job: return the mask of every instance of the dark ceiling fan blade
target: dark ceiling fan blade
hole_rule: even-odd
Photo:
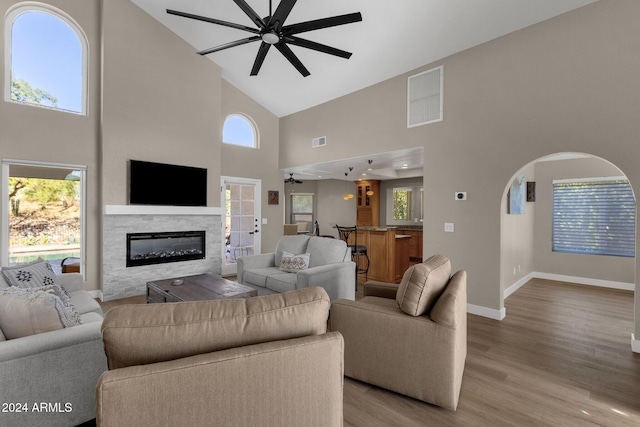
[[[258,73],[270,48],[271,46],[269,43],[262,42],[257,55],[252,69],[250,75],[255,77]]]
[[[192,19],[224,26],[259,34],[260,30],[242,25],[216,19],[188,13],[167,9],[167,13],[170,14],[187,18]]]
[[[352,56],[352,53],[315,42],[297,37],[292,36],[284,38],[287,43],[306,48],[329,54],[348,59]]]
[[[251,37],[220,45],[212,48],[197,52],[197,53],[201,55],[205,55],[216,52],[233,47],[239,46],[245,44],[256,41],[260,40],[262,38],[259,36],[251,36]]]
[[[285,43],[279,42],[274,45],[297,70],[305,77],[309,76],[310,72],[308,71],[297,57]]]
[[[257,26],[264,30],[268,28],[266,24],[260,16],[243,0],[233,0],[243,11]]]
[[[292,9],[296,5],[297,0],[282,0],[278,6],[275,12],[271,17],[269,21],[268,26],[272,28],[277,32],[280,31],[285,21],[289,15]]]
[[[282,27],[282,32],[285,36],[331,27],[362,21],[362,16],[360,12],[354,13],[325,18],[289,25]]]

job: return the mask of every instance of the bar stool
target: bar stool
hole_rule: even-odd
[[[365,281],[368,281],[368,272],[370,264],[370,260],[368,256],[367,246],[357,244],[357,227],[355,226],[345,227],[336,225],[340,238],[340,239],[345,241],[351,250],[352,261],[356,262],[356,269],[355,273],[356,277],[356,291],[357,289],[357,282],[358,274],[365,274]],[[366,268],[362,268],[359,261],[362,256],[366,259]],[[349,244],[349,238],[352,233],[354,234],[354,239],[353,244]]]

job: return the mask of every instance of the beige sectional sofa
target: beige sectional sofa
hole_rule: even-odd
[[[0,328],[0,403],[19,404],[29,412],[17,412],[15,404],[12,411],[0,412],[0,425],[4,427],[9,426],[73,426],[95,418],[95,388],[99,375],[107,369],[100,329],[103,318],[100,306],[86,291],[82,290],[82,276],[76,272],[57,276],[68,293],[81,319],[80,325],[12,339],[7,339]],[[9,286],[0,271],[0,290]]]
[[[343,339],[338,332],[326,332],[330,302],[327,294],[322,288],[314,287],[284,293],[239,300],[224,300],[119,306],[108,311],[102,326],[104,342],[110,370],[102,374],[97,387],[97,426],[111,427],[180,425],[185,426],[341,426],[343,422]]]
[[[238,257],[237,262],[237,279],[239,283],[258,289],[258,295],[266,295],[317,286],[324,288],[327,292],[331,301],[341,298],[355,300],[355,264],[351,259],[351,252],[344,241],[330,238],[304,235],[284,236],[279,240],[275,252],[251,256]],[[283,271],[282,263],[284,251],[294,255],[309,254],[308,267],[292,272]]]

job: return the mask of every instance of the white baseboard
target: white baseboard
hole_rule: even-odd
[[[501,310],[491,309],[487,307],[470,304],[467,304],[467,311],[468,313],[485,317],[496,320],[503,320],[506,316],[506,309],[503,307]]]
[[[640,353],[640,340],[636,340],[634,335],[632,332],[631,337],[631,343],[632,351],[636,353]]]
[[[582,277],[536,272],[531,273],[533,278],[537,278],[574,283],[578,284],[608,288],[614,289],[634,291],[635,289],[635,284],[633,283],[620,282],[597,279],[586,278]]]
[[[535,273],[529,273],[508,288],[504,290],[503,295],[505,299],[508,297],[533,278]]]

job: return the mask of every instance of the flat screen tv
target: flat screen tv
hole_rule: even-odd
[[[207,169],[194,167],[157,163],[137,160],[129,160],[129,204],[134,205],[192,206],[207,206]]]

